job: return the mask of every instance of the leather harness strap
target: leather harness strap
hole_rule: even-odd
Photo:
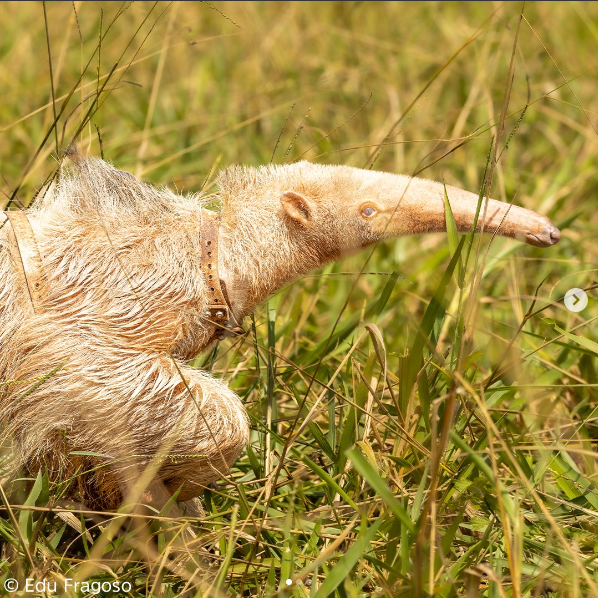
[[[30,222],[24,212],[19,210],[4,212],[12,228],[12,235],[15,246],[17,250],[15,253],[15,262],[25,280],[32,309],[34,314],[39,313],[42,299],[41,289],[43,278],[43,267],[41,258]]]
[[[246,333],[237,320],[230,306],[224,281],[219,278],[218,271],[218,234],[220,214],[209,210],[202,210],[202,219],[200,235],[201,247],[201,262],[200,266],[206,282],[207,296],[204,319],[215,325],[215,330],[212,336],[214,340],[222,338],[226,330],[234,335],[240,335]]]

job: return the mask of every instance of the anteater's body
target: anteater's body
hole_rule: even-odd
[[[31,470],[46,466],[55,481],[75,477],[70,493],[76,493],[91,506],[115,508],[128,487],[155,455],[177,455],[163,458],[155,482],[172,492],[181,487],[179,501],[197,496],[208,482],[224,476],[248,440],[248,421],[240,399],[219,380],[185,364],[215,340],[215,326],[206,316],[207,279],[202,269],[201,224],[208,215],[198,196],[183,197],[147,185],[101,161],[76,158],[76,167],[62,173],[59,181],[27,213],[43,265],[40,304],[33,314],[8,221],[0,230],[0,404],[4,437],[11,442],[18,466]],[[259,169],[229,168],[219,179],[223,207],[218,238],[218,276],[225,282],[232,311],[239,321],[270,293],[293,278],[386,237],[444,229],[443,188],[436,183],[343,167],[328,167],[303,163]],[[522,209],[490,201],[485,216],[485,229],[523,238],[535,245],[546,246],[558,241],[558,231],[546,218]],[[465,231],[473,221],[478,196],[449,187],[449,196],[458,227]]]

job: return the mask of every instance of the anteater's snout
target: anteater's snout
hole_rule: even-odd
[[[542,226],[538,228],[541,230],[526,234],[526,239],[527,243],[538,247],[548,247],[557,244],[561,237],[561,232],[550,220],[546,219]]]

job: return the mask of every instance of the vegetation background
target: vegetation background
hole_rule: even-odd
[[[256,313],[248,336],[227,341],[195,362],[227,380],[243,399],[252,421],[251,444],[235,465],[232,477],[205,491],[203,517],[159,515],[153,518],[93,514],[80,507],[62,513],[42,471],[34,483],[2,481],[5,490],[23,498],[4,502],[0,515],[0,588],[8,578],[57,581],[57,595],[90,595],[85,592],[63,592],[64,579],[130,582],[126,596],[371,596],[598,597],[598,473],[595,455],[598,413],[597,293],[589,289],[589,306],[579,314],[568,312],[560,299],[570,287],[595,287],[597,255],[598,4],[590,2],[521,3],[275,2],[79,2],[0,2],[0,204],[24,207],[56,167],[57,149],[75,138],[83,149],[149,181],[187,191],[215,192],[215,174],[224,165],[282,163],[301,159],[420,175],[478,192],[489,179],[492,196],[547,214],[564,231],[560,244],[545,251],[507,240],[442,234],[400,239],[330,266],[283,289]]]

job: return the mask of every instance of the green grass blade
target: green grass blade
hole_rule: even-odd
[[[33,511],[26,509],[22,509],[19,515],[19,525],[24,538],[25,538],[28,543],[31,538],[33,531],[32,522],[33,524]],[[35,506],[38,499],[42,491],[43,485],[42,474],[41,470],[39,470],[33,486],[27,498],[24,503],[25,506]]]
[[[434,324],[438,315],[442,308],[442,304],[446,291],[448,285],[459,260],[464,243],[465,237],[462,237],[432,298],[424,315],[422,322],[412,346],[408,358],[408,366],[406,369],[406,378],[402,386],[404,395],[408,396],[410,393],[417,376],[423,364],[423,351],[426,344],[429,340]]]
[[[459,246],[459,237],[454,217],[447,192],[446,188],[446,184],[444,184],[445,219],[450,253],[453,257]],[[463,289],[464,279],[464,268],[463,261],[459,255],[457,266],[457,279],[459,287]]]
[[[347,578],[351,579],[351,572],[360,559],[362,559],[365,553],[369,552],[372,548],[371,544],[375,537],[384,519],[380,518],[375,523],[370,526],[365,532],[361,531],[352,545],[331,570],[324,581],[315,594],[315,598],[326,598],[340,586]]]
[[[385,482],[374,469],[358,449],[356,448],[347,451],[347,455],[357,470],[381,498],[393,513],[411,533],[415,530],[413,523],[399,501],[394,495]]]
[[[596,354],[598,354],[598,343],[584,337],[565,331],[555,324],[554,327],[558,332],[573,341]]]
[[[399,271],[393,271],[390,276],[383,289],[378,300],[375,305],[374,310],[374,316],[379,317],[382,313],[386,306],[399,277]]]
[[[356,504],[328,473],[308,458],[304,456],[303,461],[322,481],[324,481],[333,493],[337,493],[358,512],[358,508]]]

